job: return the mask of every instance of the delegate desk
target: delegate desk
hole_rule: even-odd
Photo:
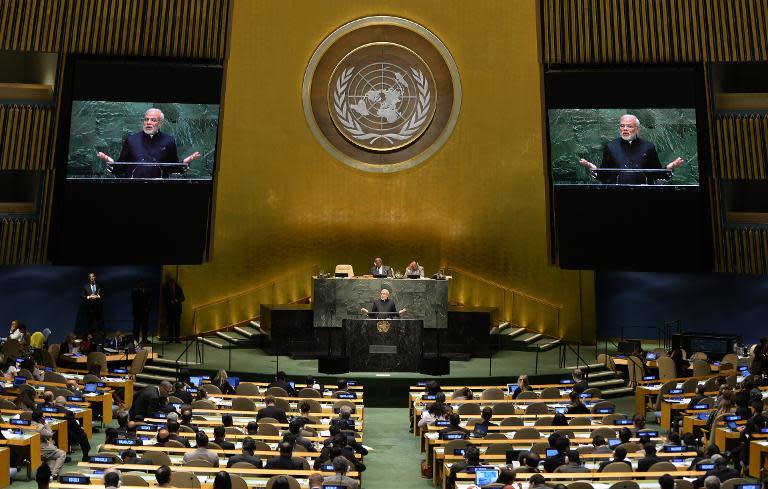
[[[315,278],[313,280],[313,323],[315,328],[341,328],[344,319],[360,319],[360,308],[370,309],[374,300],[378,298],[382,288],[389,289],[398,309],[407,308],[409,319],[421,319],[425,328],[447,328],[448,279],[440,280],[429,279],[357,278]]]
[[[762,470],[764,466],[764,461],[768,455],[768,441],[764,440],[750,441],[749,460],[749,475],[759,480],[762,476]]]
[[[548,473],[542,474],[545,478],[546,482],[553,485],[559,483],[567,484],[573,481],[586,481],[590,483],[594,489],[609,489],[616,481],[623,480],[636,481],[642,489],[655,489],[659,487],[658,480],[661,476],[666,474],[666,472],[631,472],[602,472],[580,473]],[[475,474],[463,473],[457,473],[457,478],[456,489],[465,489],[474,484]],[[700,471],[678,470],[674,476],[691,480],[703,476],[706,472]],[[525,476],[529,476],[534,474],[519,474]],[[638,480],[640,479],[646,479],[646,481]]]
[[[2,434],[5,438],[0,443],[8,447],[17,447],[18,449],[27,451],[29,455],[30,466],[31,470],[35,470],[41,465],[41,456],[40,449],[41,439],[40,434],[34,431],[23,431],[20,433],[15,433],[10,430],[3,430]]]
[[[349,357],[350,371],[360,371],[391,372],[393,371],[417,372],[422,353],[421,349],[423,321],[419,319],[347,319],[343,320],[346,340],[346,351]]]
[[[3,470],[0,470],[0,489],[7,487],[10,483],[10,470],[5,470],[6,467],[10,467],[10,449],[6,447],[0,447],[0,467],[3,467]]]
[[[60,356],[60,359],[68,363],[71,363],[79,365],[85,365],[87,362],[87,355],[79,353],[75,354],[65,353]],[[106,354],[107,362],[126,362],[124,363],[132,362],[136,355],[135,353],[128,354],[122,353]],[[147,357],[147,360],[153,360],[159,358],[156,352],[150,352]]]

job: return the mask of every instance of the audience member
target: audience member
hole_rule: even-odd
[[[225,370],[221,369],[223,370],[219,370],[214,378],[211,382],[211,384],[219,388],[222,394],[229,395],[237,393],[228,380],[228,376]]]
[[[275,469],[298,470],[302,469],[303,465],[300,459],[294,460],[292,456],[294,446],[286,442],[281,442],[278,447],[280,455],[277,457],[270,458],[267,462],[265,467],[268,469]]]
[[[256,417],[257,421],[265,417],[270,418],[276,419],[279,423],[286,424],[288,423],[287,417],[285,411],[277,407],[275,398],[272,396],[265,396],[265,405],[267,406],[259,410]]]
[[[235,444],[231,442],[226,440],[225,435],[225,428],[222,424],[214,428],[214,443],[215,443],[225,450],[235,450]]]
[[[65,462],[66,456],[66,452],[60,449],[53,444],[51,440],[53,433],[52,429],[46,425],[42,411],[35,409],[32,413],[31,420],[31,424],[35,431],[40,434],[40,452],[41,460],[49,465],[51,469],[51,475],[54,479],[58,478],[60,470]]]
[[[232,484],[230,474],[226,471],[219,471],[215,476],[212,488],[215,489],[232,489]]]
[[[207,435],[204,432],[200,431],[196,435],[196,449],[190,452],[188,452],[184,455],[183,460],[184,464],[185,464],[192,460],[201,459],[209,461],[213,467],[219,467],[219,458],[217,453],[207,448],[209,440]]]
[[[276,375],[274,381],[268,385],[268,388],[273,387],[277,387],[281,388],[287,392],[289,396],[294,397],[298,394],[295,389],[288,381],[285,372],[279,371]]]
[[[644,446],[645,456],[638,461],[637,468],[637,472],[647,472],[650,467],[654,464],[663,460],[656,455],[657,452],[655,444],[651,443],[646,443]]]
[[[457,413],[452,413],[448,419],[450,425],[440,430],[438,433],[439,438],[444,439],[448,433],[459,432],[469,435],[470,431],[464,427],[460,426],[461,420],[461,416]]]
[[[359,489],[359,481],[355,479],[346,476],[349,466],[347,459],[341,455],[333,459],[333,466],[335,475],[324,478],[323,484],[342,484],[346,486],[350,489]]]
[[[166,465],[161,465],[155,472],[155,477],[159,487],[165,488],[166,487],[171,487],[170,482],[172,472],[170,467]]]
[[[103,478],[103,484],[106,489],[116,489],[120,487],[120,473],[117,469],[111,468],[104,473]]]
[[[73,412],[72,412],[66,408],[66,397],[60,396],[55,399],[55,406],[58,412],[59,413],[64,414],[64,418],[67,422],[68,439],[70,444],[73,443],[77,443],[81,449],[83,462],[88,462],[90,459],[89,453],[91,448],[86,432],[77,421]]]
[[[619,446],[613,452],[614,458],[600,463],[598,468],[598,472],[602,472],[605,467],[610,464],[616,462],[620,462],[626,464],[628,467],[627,471],[632,471],[632,467],[631,462],[626,460],[627,452],[626,448]]]
[[[226,467],[232,467],[235,463],[242,462],[246,462],[252,464],[256,468],[262,468],[263,464],[260,458],[253,456],[256,448],[256,442],[250,437],[243,438],[242,447],[242,453],[238,455],[230,456]]]

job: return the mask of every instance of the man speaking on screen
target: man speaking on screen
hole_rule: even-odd
[[[619,137],[606,143],[603,153],[601,168],[634,169],[638,170],[649,169],[662,169],[661,164],[654,144],[649,141],[639,138],[640,120],[635,116],[630,114],[622,115],[619,121]],[[648,184],[647,176],[641,171],[636,172],[625,172],[619,173],[614,183],[625,184]],[[679,157],[665,166],[666,170],[673,170],[683,163],[683,159]],[[591,171],[597,170],[598,166],[581,157],[579,163]]]
[[[106,163],[108,171],[118,176],[130,178],[160,178],[166,176],[170,173],[182,173],[187,171],[189,163],[202,155],[197,150],[179,162],[176,143],[174,137],[160,131],[165,120],[163,112],[155,108],[150,108],[144,114],[142,131],[130,135],[124,140],[118,162],[145,163],[132,165],[114,165],[115,159],[102,152],[98,152],[97,156]],[[181,163],[177,165],[166,166],[154,165],[150,163]]]

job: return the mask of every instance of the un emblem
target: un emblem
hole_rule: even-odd
[[[447,141],[458,118],[461,103],[461,85],[457,67],[447,47],[431,32],[419,24],[398,17],[378,16],[355,20],[337,29],[320,44],[310,60],[304,77],[302,94],[305,116],[311,130],[324,149],[344,163],[365,171],[392,172],[410,168],[428,159]]]
[[[329,111],[338,130],[352,143],[374,151],[390,151],[407,145],[419,138],[429,126],[436,108],[433,90],[435,83],[431,72],[422,59],[411,50],[393,43],[374,43],[354,50],[345,57],[332,75],[329,85]]]
[[[390,321],[382,320],[377,322],[377,328],[378,332],[384,334],[390,331],[391,326],[389,322]]]

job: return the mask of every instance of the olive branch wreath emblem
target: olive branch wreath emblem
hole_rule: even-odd
[[[397,133],[382,134],[365,132],[349,110],[346,94],[347,88],[356,67],[349,67],[343,71],[337,80],[334,95],[334,108],[339,122],[350,134],[353,138],[373,143],[379,139],[383,139],[391,144],[396,140],[401,141],[406,140],[419,130],[428,119],[431,97],[428,80],[420,70],[411,67],[411,72],[417,85],[418,93],[418,100],[417,107],[410,119],[403,125]]]

